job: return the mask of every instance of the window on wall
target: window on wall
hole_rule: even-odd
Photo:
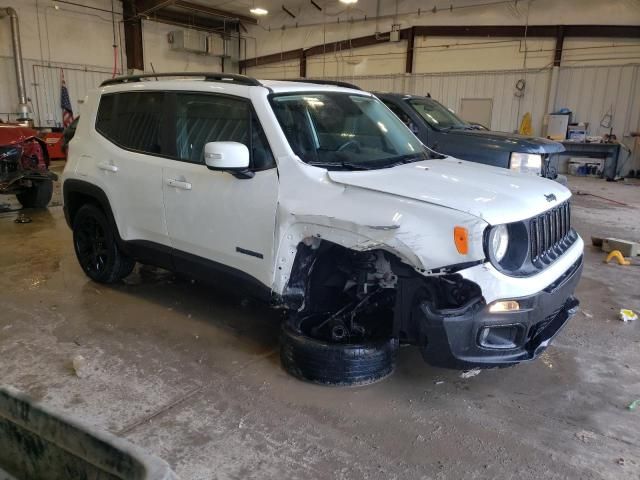
[[[177,93],[176,98],[176,149],[178,158],[195,163],[204,163],[203,151],[205,143],[219,141],[232,141],[242,143],[249,148],[251,156],[251,168],[258,170],[275,167],[272,154],[267,143],[265,135],[258,120],[253,113],[249,102],[242,99],[207,94],[189,93]]]

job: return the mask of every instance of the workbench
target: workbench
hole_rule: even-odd
[[[560,152],[559,155],[564,156],[584,157],[604,159],[603,178],[615,178],[617,170],[620,151],[620,145],[617,143],[591,143],[583,142],[561,141],[565,148],[565,152]]]

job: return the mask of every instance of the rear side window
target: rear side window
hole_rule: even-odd
[[[107,138],[112,139],[114,135],[112,126],[113,124],[112,120],[115,103],[115,95],[106,95],[101,97],[96,120],[96,130],[102,134]]]
[[[176,117],[175,132],[177,157],[182,160],[197,163],[204,163],[203,151],[205,143],[219,141],[232,141],[242,143],[248,147],[251,155],[251,168],[257,170],[272,168],[275,164],[264,133],[252,110],[249,102],[241,99],[208,94],[188,93],[177,93],[176,98]]]
[[[125,92],[102,96],[96,119],[96,129],[105,137],[123,148],[149,154],[162,155],[171,155],[175,153],[168,147],[162,131],[162,122],[164,107],[164,92]]]
[[[164,92],[126,92],[118,95],[114,119],[115,141],[126,148],[146,153],[157,154],[168,154],[163,151],[161,144],[160,126],[163,109]]]

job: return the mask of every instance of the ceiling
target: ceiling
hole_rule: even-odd
[[[276,29],[306,25],[316,25],[344,22],[352,20],[374,19],[378,17],[393,20],[394,16],[413,13],[429,14],[473,6],[477,7],[502,4],[518,9],[518,0],[433,0],[429,1],[413,0],[360,0],[352,5],[347,5],[337,0],[135,0],[137,4],[142,4],[153,12],[150,16],[156,15],[161,16],[168,14],[176,15],[183,20],[227,22],[237,17],[243,25],[257,24],[266,29]],[[258,7],[268,10],[268,14],[263,16],[252,15],[249,10],[254,7]]]

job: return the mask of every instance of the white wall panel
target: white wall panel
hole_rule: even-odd
[[[275,63],[262,66],[252,67],[247,67],[245,74],[260,79],[292,79],[299,78],[300,70],[298,59],[293,61],[288,61]]]
[[[61,83],[61,69],[64,69],[64,75],[75,116],[79,110],[79,101],[83,99],[89,90],[97,87],[104,80],[112,77],[112,73],[108,67],[96,67],[62,63],[45,64],[38,60],[24,59],[24,66],[27,95],[30,100],[29,105],[33,112],[34,121],[36,126],[49,127],[56,127],[61,125],[62,117],[60,105]],[[15,119],[15,112],[17,105],[17,91],[13,58],[9,57],[0,57],[0,106],[1,118],[6,121]]]
[[[628,135],[630,131],[640,131],[640,65],[583,67],[563,67],[560,71],[556,107],[566,107],[574,112],[574,121],[589,123],[591,135],[600,135],[610,131],[600,126],[601,121],[608,112],[612,114],[612,121],[613,131],[619,138]]]

